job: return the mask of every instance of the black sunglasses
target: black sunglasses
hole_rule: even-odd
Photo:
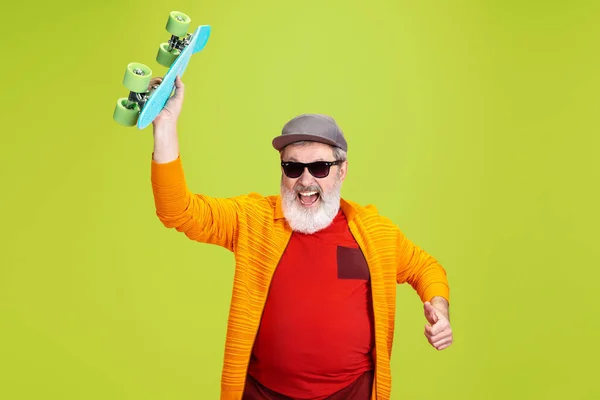
[[[301,176],[307,167],[311,175],[316,178],[324,178],[328,176],[330,171],[331,166],[340,164],[341,160],[331,161],[319,161],[310,163],[288,162],[281,162],[285,175],[290,178],[297,178]]]

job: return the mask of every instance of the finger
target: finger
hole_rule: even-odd
[[[433,341],[438,340],[442,338],[451,336],[450,330],[449,329],[445,329],[440,332],[436,330],[434,331],[435,327],[430,326],[426,325],[424,330],[424,334],[428,339]]]
[[[181,90],[185,89],[184,88],[184,84],[179,75],[177,75],[175,81],[175,85],[176,89]]]
[[[185,88],[180,76],[176,76],[175,83],[175,90],[174,97],[176,97],[176,99],[180,101],[183,100]]]
[[[446,330],[436,335],[430,336],[428,336],[431,340],[433,342],[439,341],[448,338],[452,339],[452,335],[451,331]]]
[[[437,317],[437,313],[435,307],[430,304],[432,303],[428,302],[425,302],[424,305],[424,309],[426,314],[433,318],[436,317]]]
[[[426,332],[425,335],[430,342],[433,343],[443,340],[448,339],[452,339],[452,333],[448,331],[444,331],[436,335],[431,335]]]
[[[448,338],[448,340],[436,342],[432,344],[437,350],[442,350],[451,345],[452,344],[452,340],[449,340]]]
[[[448,345],[444,345],[436,349],[436,350],[441,351],[445,349],[451,345],[452,344],[446,344]]]
[[[425,302],[424,305],[424,310],[425,316],[428,321],[432,325],[436,323],[438,319],[437,314],[435,309],[429,302]]]
[[[437,321],[437,323],[431,326],[430,330],[429,330],[431,335],[434,336],[441,334],[441,333],[446,331],[450,331],[450,326],[447,320],[441,319]]]
[[[451,337],[447,337],[440,340],[436,340],[431,343],[435,348],[438,348],[444,345],[448,345],[452,343],[452,339]]]
[[[439,323],[437,323],[433,325],[426,324],[425,327],[425,334],[430,337],[432,337],[440,334],[449,328],[445,327],[438,322]]]
[[[425,330],[425,335],[429,337],[433,336],[433,331],[432,333],[433,328],[432,326],[427,324],[425,327],[424,332]]]
[[[149,83],[149,88],[153,88],[151,87],[158,85],[162,82],[162,78],[160,77],[155,77],[151,79]]]

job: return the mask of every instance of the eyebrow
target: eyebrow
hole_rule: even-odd
[[[299,162],[295,157],[291,157],[287,160],[290,162]],[[316,159],[310,162],[325,161],[326,161],[326,160],[320,157]]]

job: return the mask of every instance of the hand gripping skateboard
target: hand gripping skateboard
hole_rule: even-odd
[[[122,84],[130,91],[128,98],[119,98],[114,111],[113,118],[119,124],[130,127],[137,124],[138,129],[144,129],[158,116],[173,92],[176,76],[183,76],[191,56],[204,48],[209,38],[211,29],[210,25],[201,25],[192,33],[187,33],[191,20],[186,14],[176,11],[171,11],[165,29],[172,35],[170,41],[160,44],[156,58],[157,63],[169,68],[161,83],[150,88],[149,86],[152,76],[152,70],[146,65],[135,62],[128,64]]]

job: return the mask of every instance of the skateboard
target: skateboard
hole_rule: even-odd
[[[128,97],[123,97],[118,99],[112,118],[118,123],[127,127],[136,126],[141,130],[148,126],[159,114],[174,91],[176,76],[183,76],[192,55],[201,51],[205,46],[209,38],[211,30],[209,25],[199,25],[193,33],[188,33],[191,21],[190,17],[180,11],[171,11],[165,28],[171,35],[169,42],[161,43],[155,60],[161,65],[169,68],[161,83],[150,87],[150,82],[152,78],[152,70],[146,65],[136,62],[128,63],[123,80],[123,84],[130,92]]]

